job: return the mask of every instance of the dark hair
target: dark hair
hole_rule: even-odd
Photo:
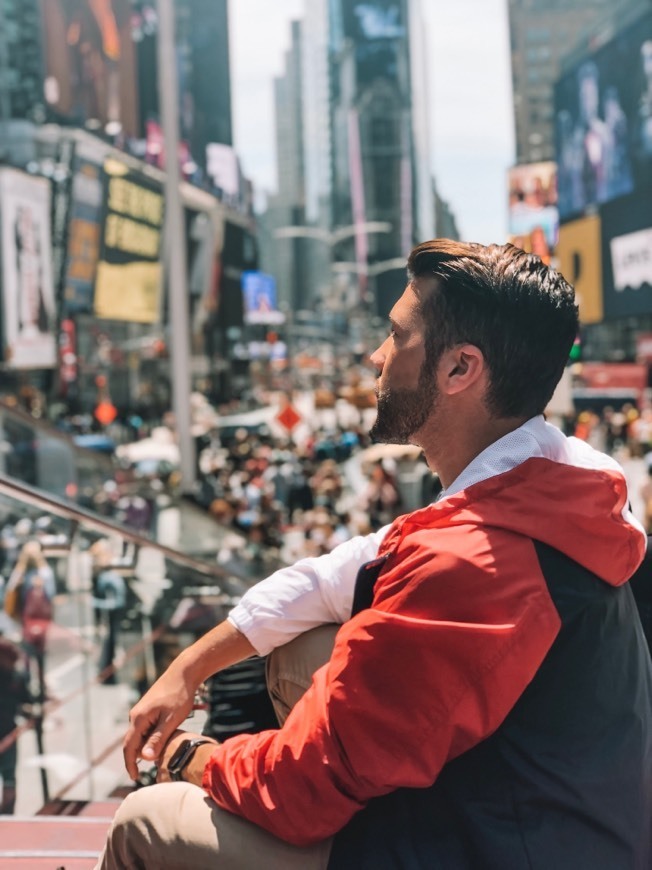
[[[422,296],[421,305],[426,325],[426,364],[433,369],[444,350],[460,343],[474,344],[483,352],[491,378],[486,405],[496,417],[531,417],[543,412],[562,374],[578,330],[578,312],[572,287],[559,273],[545,265],[540,258],[510,245],[482,245],[435,239],[415,247],[408,257],[408,278],[436,278],[435,292]]]

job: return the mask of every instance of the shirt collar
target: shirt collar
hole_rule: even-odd
[[[516,429],[508,433],[490,445],[474,458],[448,487],[439,494],[438,501],[456,494],[473,485],[494,476],[509,471],[528,459],[534,457],[544,457],[559,461],[564,455],[566,439],[560,430],[545,421],[542,414],[530,419]]]

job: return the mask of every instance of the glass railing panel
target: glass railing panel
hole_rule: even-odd
[[[24,816],[61,802],[100,799],[128,781],[122,763],[121,745],[129,708],[180,651],[220,620],[248,583],[218,566],[154,544],[132,532],[0,477],[0,519],[3,532],[2,598],[8,604],[17,589],[21,606],[10,614],[0,611],[0,758],[5,808]],[[217,726],[233,717],[231,703],[225,711],[217,708],[229,694],[228,688],[213,703]],[[251,662],[246,678],[255,691],[260,690],[261,663]],[[200,731],[206,721],[199,712],[190,727]],[[237,703],[241,705],[242,680],[235,682]],[[235,717],[251,718],[245,707]]]
[[[100,452],[79,447],[70,436],[18,409],[0,402],[0,471],[21,481],[63,498],[91,507],[96,494],[102,491],[106,483],[115,480],[115,464],[111,457]]]
[[[183,497],[178,488],[178,474],[144,474],[142,468],[131,467],[112,454],[79,446],[69,434],[59,431],[50,425],[0,401],[0,473],[100,515],[169,547],[212,560],[219,556],[221,563],[250,578],[255,576],[260,568],[247,558],[245,536],[224,526],[191,499]],[[272,571],[276,566],[270,562],[265,568]]]

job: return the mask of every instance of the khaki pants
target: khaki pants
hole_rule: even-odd
[[[155,870],[267,870],[326,870],[331,848],[331,839],[307,848],[299,848],[283,842],[252,823],[221,809],[198,787],[185,783],[169,783],[142,788],[127,797],[115,816],[104,852],[95,870],[134,870],[144,868]],[[338,626],[327,625],[310,631],[273,653],[268,659],[267,670],[268,687],[280,724],[284,721],[292,707],[310,685],[312,674],[329,659]]]

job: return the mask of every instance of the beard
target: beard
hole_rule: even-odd
[[[411,443],[412,436],[422,428],[436,407],[438,398],[438,391],[433,367],[424,364],[421,369],[417,386],[414,390],[406,389],[387,389],[377,394],[377,417],[369,432],[372,438],[383,443],[402,444]]]

